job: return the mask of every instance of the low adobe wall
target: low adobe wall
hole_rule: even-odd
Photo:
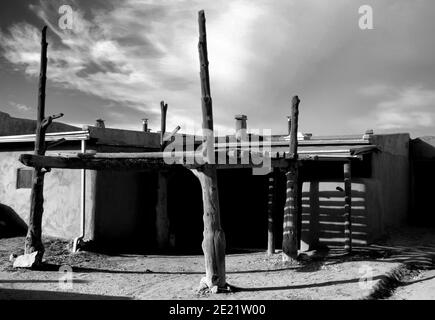
[[[42,229],[43,235],[69,239],[77,237],[80,233],[80,190],[81,182],[80,170],[53,170],[45,175],[44,192],[44,211],[42,225]],[[0,203],[12,209],[20,219],[21,218],[27,224],[30,210],[30,197],[31,189],[17,189],[17,169],[25,167],[17,160],[22,151],[16,151],[12,152],[0,152]],[[91,214],[92,206],[89,196],[87,194],[87,215]]]

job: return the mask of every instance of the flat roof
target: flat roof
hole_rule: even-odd
[[[137,131],[107,128],[101,128],[89,126],[85,126],[81,131],[45,133],[45,141],[56,141],[62,139],[69,141],[95,140],[96,144],[128,147],[132,146],[136,147],[155,148],[160,148],[160,133],[149,133]],[[22,135],[0,136],[0,144],[34,142],[36,135],[34,134],[26,134]]]
[[[375,145],[371,144],[369,135],[346,135],[341,136],[322,136],[298,137],[298,153],[301,159],[315,159],[350,158],[359,158],[364,154],[370,153],[380,149]],[[130,146],[160,149],[160,133],[107,128],[102,128],[91,126],[84,126],[82,131],[46,133],[46,141],[56,141],[62,139],[69,141],[80,141],[93,139],[96,144],[124,147]],[[236,142],[234,136],[226,136],[226,138],[232,138],[227,142],[220,142],[223,137],[219,137],[218,142],[214,143],[216,151],[233,150],[254,151],[260,147],[264,142],[270,149],[270,156],[274,159],[286,158],[289,157],[289,135],[273,135],[270,140],[245,142]],[[0,136],[0,144],[13,143],[35,142],[35,134],[26,134],[24,135]],[[197,142],[201,140],[202,136],[195,136],[194,140]],[[176,134],[179,135],[186,136],[186,134]]]
[[[45,135],[45,141],[55,141],[60,139],[64,139],[70,141],[85,140],[89,140],[90,134],[88,130],[84,130],[80,131],[63,132],[47,133]],[[0,136],[0,143],[7,143],[34,142],[36,135],[34,134],[26,134],[24,135]]]

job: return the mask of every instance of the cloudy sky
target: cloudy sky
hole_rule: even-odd
[[[40,30],[44,24],[48,25],[49,59],[47,97],[47,113],[66,113],[63,121],[74,124],[93,124],[96,118],[104,118],[107,126],[140,130],[142,117],[150,118],[150,127],[159,130],[160,101],[165,100],[169,104],[168,131],[179,124],[186,131],[201,124],[199,70],[197,46],[198,36],[197,13],[201,8],[206,11],[211,80],[215,125],[220,130],[233,130],[235,114],[247,114],[249,128],[272,128],[273,133],[284,133],[292,95],[298,94],[300,98],[300,131],[324,135],[361,133],[370,128],[377,132],[410,132],[413,137],[435,133],[435,0],[358,0],[216,1],[75,0],[31,1],[3,0],[0,15],[0,110],[17,117],[34,118],[39,68]],[[374,30],[360,30],[358,8],[366,4],[373,6]],[[73,10],[72,31],[59,28],[59,7],[67,3]]]

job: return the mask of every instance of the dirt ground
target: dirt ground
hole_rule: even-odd
[[[214,295],[197,293],[197,288],[204,271],[203,256],[133,255],[109,255],[87,252],[70,253],[67,242],[55,239],[45,239],[45,266],[40,270],[14,269],[9,259],[10,253],[22,253],[23,238],[0,239],[0,299],[261,299],[366,299],[372,297],[390,297],[390,299],[435,299],[434,292],[435,230],[408,229],[393,232],[390,238],[378,244],[363,248],[356,248],[351,256],[344,255],[340,250],[332,250],[327,254],[316,253],[311,255],[306,255],[302,261],[292,264],[282,263],[280,253],[270,256],[261,251],[226,255],[227,282],[236,288],[236,292]],[[71,283],[62,282],[62,276],[66,275],[58,270],[64,265],[72,268]],[[397,270],[401,270],[401,279],[395,282],[387,281]],[[379,290],[383,291],[382,295],[376,294]],[[432,294],[424,294],[425,290]]]

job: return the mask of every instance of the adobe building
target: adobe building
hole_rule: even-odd
[[[45,177],[44,196],[43,235],[71,239],[82,236],[83,222],[86,240],[93,240],[97,247],[122,251],[149,252],[161,247],[157,237],[160,228],[166,228],[167,246],[183,252],[200,252],[203,228],[201,186],[190,170],[182,167],[175,167],[168,172],[167,207],[168,222],[162,227],[156,213],[158,172],[132,171],[104,171],[61,169],[53,169]],[[389,227],[399,226],[406,222],[411,205],[410,134],[377,135],[368,133],[354,136],[320,137],[305,135],[298,140],[298,153],[302,158],[303,196],[303,212],[301,250],[312,249],[322,245],[343,246],[344,236],[344,220],[343,163],[349,160],[352,164],[352,228],[354,246],[369,244],[382,236]],[[238,248],[266,248],[268,227],[268,175],[252,175],[252,169],[218,169],[219,197],[223,228],[226,234],[228,251]],[[15,130],[10,133],[1,131],[0,144],[0,219],[27,222],[30,204],[30,182],[32,170],[18,161],[19,155],[33,152],[35,136],[30,129]],[[95,153],[142,152],[160,150],[160,133],[145,131],[134,131],[87,126],[82,128],[65,127],[58,123],[45,137],[48,142],[64,140],[47,151],[47,156],[67,152]],[[272,136],[272,157],[280,157],[288,148],[288,135]],[[282,237],[282,213],[275,213],[276,247],[280,248]],[[278,201],[283,207],[285,200],[285,176],[277,182],[283,191]]]

